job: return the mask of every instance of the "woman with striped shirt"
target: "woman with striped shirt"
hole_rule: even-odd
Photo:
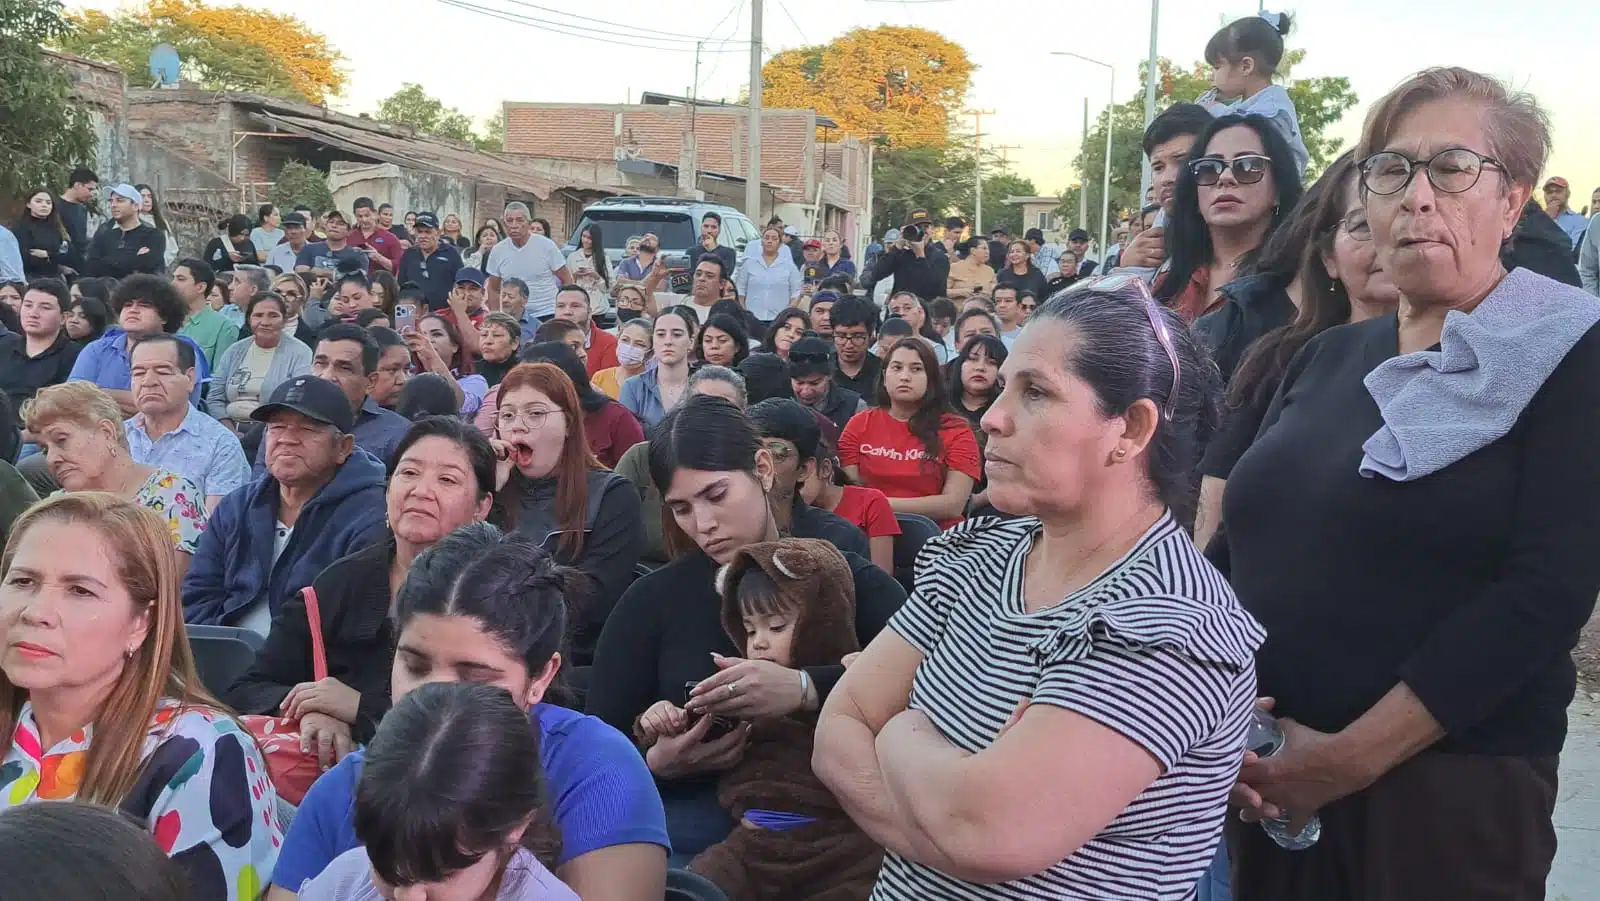
[[[1005,388],[983,419],[990,503],[1020,518],[968,520],[932,540],[918,558],[915,593],[848,671],[824,706],[816,737],[815,769],[859,825],[889,850],[874,899],[1187,899],[1213,855],[1255,697],[1253,656],[1264,635],[1189,539],[1196,495],[1195,464],[1217,418],[1218,376],[1179,319],[1155,304],[1138,278],[1092,279],[1040,308],[1003,365]]]

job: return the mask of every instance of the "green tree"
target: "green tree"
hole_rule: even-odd
[[[324,173],[312,166],[298,161],[291,160],[284,163],[269,194],[269,200],[283,212],[298,206],[305,206],[317,212],[324,212],[334,207],[334,201]]]
[[[1287,53],[1280,69],[1287,90],[1296,105],[1302,136],[1311,155],[1305,178],[1307,185],[1341,152],[1341,141],[1326,134],[1358,101],[1348,78],[1325,76],[1299,80],[1292,78],[1292,67],[1303,60],[1306,51],[1297,48]],[[1119,215],[1143,205],[1138,191],[1142,175],[1144,115],[1144,73],[1148,68],[1141,64],[1139,85],[1134,96],[1114,108],[1112,122],[1111,201],[1113,228]],[[1107,120],[1107,111],[1100,111],[1073,162],[1087,194],[1089,231],[1099,234]],[[1209,67],[1199,63],[1183,68],[1162,57],[1158,62],[1157,113],[1177,102],[1193,100],[1210,87]],[[1068,222],[1078,222],[1078,186],[1068,186],[1057,214]]]
[[[418,133],[469,143],[478,149],[498,152],[503,149],[504,131],[504,114],[500,112],[488,120],[485,134],[481,136],[476,132],[471,117],[431,96],[419,84],[407,82],[397,91],[380,102],[376,115],[378,120],[410,126]]]
[[[71,98],[72,80],[40,50],[41,45],[70,35],[72,27],[58,0],[0,0],[0,197],[16,197],[36,187],[62,188],[72,166],[93,162],[96,140],[86,109]]]
[[[956,214],[971,221],[975,204],[975,153],[959,143],[935,146],[909,147],[877,151],[874,164],[874,209],[873,234],[902,224],[910,210],[920,207],[928,209],[935,218]],[[1004,202],[1010,196],[1034,196],[1039,192],[1032,181],[1003,170],[992,155],[984,154],[983,221],[985,230],[1001,225],[1015,228],[1021,224],[1021,210]]]

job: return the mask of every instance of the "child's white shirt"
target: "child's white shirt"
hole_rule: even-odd
[[[1271,121],[1290,145],[1298,172],[1303,176],[1309,161],[1309,154],[1302,137],[1293,100],[1283,86],[1271,85],[1247,98],[1231,103],[1222,103],[1215,100],[1213,92],[1209,92],[1197,101],[1215,116],[1234,115],[1259,115]]]

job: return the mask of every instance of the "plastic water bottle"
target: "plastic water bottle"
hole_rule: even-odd
[[[1275,717],[1260,709],[1253,711],[1251,723],[1248,731],[1246,747],[1260,758],[1268,758],[1279,752],[1285,744],[1285,736]],[[1314,814],[1297,835],[1290,832],[1290,819],[1286,816],[1276,819],[1262,819],[1260,824],[1264,831],[1282,848],[1293,851],[1304,850],[1316,844],[1320,837],[1320,819]]]

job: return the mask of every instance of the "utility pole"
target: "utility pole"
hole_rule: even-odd
[[[1084,178],[1084,173],[1080,172],[1080,196],[1078,220],[1078,228],[1087,230],[1086,182]],[[1084,99],[1083,124],[1083,133],[1085,140],[1089,133],[1089,100],[1086,95]]]
[[[750,80],[748,110],[746,184],[745,212],[748,218],[759,225],[761,218],[761,128],[763,35],[762,30],[763,0],[751,0]]]
[[[975,153],[975,191],[974,234],[982,234],[982,149],[981,140],[983,135],[981,127],[981,120],[983,116],[996,114],[994,110],[964,110],[962,114],[973,116],[975,121],[974,149]]]
[[[1158,70],[1157,42],[1159,15],[1159,0],[1151,0],[1151,18],[1149,52],[1147,64],[1145,103],[1145,127],[1148,128],[1155,116]],[[1153,181],[1149,158],[1145,157],[1142,164],[1141,184],[1138,203],[1141,210],[1145,202],[1145,198]]]
[[[1003,173],[1009,170],[1009,161],[1008,156],[1010,150],[1014,150],[1023,149],[1023,145],[998,145],[992,148],[1001,155],[1001,168]]]

